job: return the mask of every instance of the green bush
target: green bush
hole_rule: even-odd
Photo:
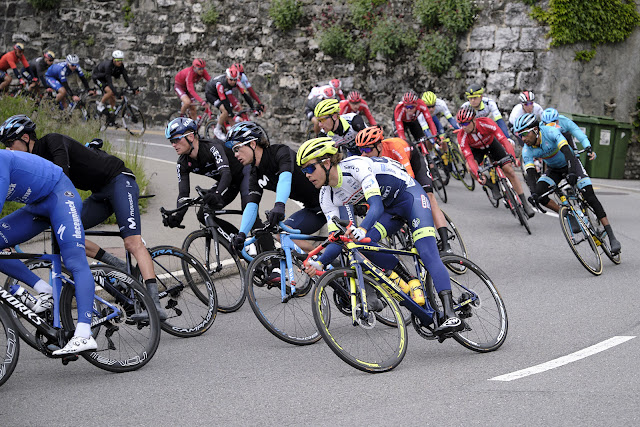
[[[121,9],[124,13],[124,27],[128,27],[130,23],[134,18],[134,14],[132,8],[133,0],[125,0],[125,4],[123,5]]]
[[[201,17],[204,24],[212,26],[216,24],[219,18],[219,13],[216,8],[214,4],[210,3],[206,9],[203,13]]]
[[[577,61],[589,62],[594,57],[596,53],[596,49],[594,48],[590,50],[586,50],[576,51],[575,53],[574,60]]]
[[[347,50],[345,57],[356,64],[363,64],[367,62],[369,58],[369,44],[367,38],[363,38],[349,44]]]
[[[405,27],[398,19],[392,18],[387,18],[376,25],[372,31],[369,44],[370,52],[370,57],[375,57],[379,52],[387,57],[392,58],[396,56],[403,48],[415,48],[417,41],[417,34],[410,28]]]
[[[382,13],[382,8],[388,4],[388,0],[348,0],[351,14],[351,21],[357,29],[371,30],[375,25],[379,17]]]
[[[419,60],[424,67],[430,72],[440,75],[447,71],[453,63],[457,50],[456,38],[439,32],[434,32],[426,35],[421,41],[421,45],[418,51],[419,56]]]
[[[439,15],[445,0],[417,0],[414,5],[414,15],[421,25],[429,29],[435,28],[440,25]]]
[[[320,33],[319,40],[319,48],[326,54],[332,56],[345,56],[349,50],[349,46],[351,42],[351,37],[340,25],[336,24],[326,29]]]
[[[439,18],[445,28],[456,34],[465,32],[472,26],[476,12],[474,4],[469,0],[445,0]]]
[[[59,0],[28,0],[28,3],[38,10],[51,10],[56,8],[59,6],[60,2]]]
[[[298,23],[302,16],[301,2],[297,0],[273,0],[269,9],[269,15],[274,21],[275,26],[279,29],[285,31],[293,28]]]

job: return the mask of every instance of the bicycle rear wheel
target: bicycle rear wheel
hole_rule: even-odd
[[[201,335],[211,327],[216,318],[218,302],[216,290],[208,274],[199,261],[187,252],[171,246],[157,246],[149,250],[153,261],[161,306],[167,311],[168,317],[161,325],[162,329],[172,335],[185,338]]]
[[[591,273],[597,276],[601,274],[603,270],[603,263],[593,237],[591,233],[577,216],[575,216],[574,211],[566,206],[562,206],[559,213],[559,218],[564,236],[571,249],[582,265]],[[573,228],[571,222],[575,221]]]
[[[8,311],[4,305],[0,304],[0,387],[8,380],[14,371],[18,361],[20,348],[19,333]]]
[[[464,258],[468,258],[466,246],[459,231],[449,216],[443,211],[442,212],[447,222],[447,226],[448,240],[450,246],[453,251],[453,254],[460,256]],[[462,274],[466,272],[466,268],[463,266],[455,266],[452,265],[448,266],[451,271],[457,274]],[[441,248],[439,244],[439,249]]]
[[[434,191],[439,197],[443,203],[447,203],[448,198],[446,190],[445,185],[440,174],[440,172],[437,167],[435,167],[429,171],[431,171],[432,179],[432,186]]]
[[[321,338],[314,321],[311,304],[310,292],[312,284],[311,278],[303,272],[302,261],[293,258],[293,272],[287,271],[280,262],[286,259],[283,250],[265,252],[258,255],[249,265],[246,283],[248,300],[254,313],[263,326],[274,335],[285,342],[296,345],[306,345],[315,343]],[[277,283],[268,282],[269,277],[275,267],[282,269]],[[292,272],[296,285],[296,290],[292,296],[289,276]],[[286,295],[283,302],[280,278],[285,277]]]
[[[521,225],[524,226],[528,234],[532,234],[528,222],[528,217],[524,210],[522,202],[513,189],[513,188],[505,183],[505,185],[507,196],[507,200],[508,206],[511,211],[518,219]]]
[[[324,340],[338,357],[348,364],[364,372],[375,373],[388,371],[394,368],[402,361],[407,349],[407,332],[405,323],[397,303],[383,288],[367,275],[363,276],[364,281],[374,289],[387,310],[391,310],[395,319],[394,326],[387,326],[378,322],[372,311],[366,319],[362,314],[357,314],[357,321],[354,326],[351,313],[352,307],[348,292],[350,279],[356,279],[356,272],[350,268],[340,268],[325,273],[313,287],[313,313],[316,324]],[[356,301],[359,313],[360,295],[356,295]]]
[[[142,136],[146,130],[146,126],[144,117],[136,105],[128,104],[123,110],[123,122],[124,126],[129,133],[134,136]]]
[[[245,270],[243,263],[232,249],[228,241],[218,234],[219,243],[217,249],[210,231],[206,229],[200,229],[192,232],[186,237],[181,248],[194,256],[206,269],[214,283],[218,300],[218,311],[225,313],[237,311],[244,303],[246,296],[246,288],[244,283],[245,275]]]
[[[457,179],[461,181],[466,188],[472,192],[475,188],[475,180],[472,174],[468,171],[465,160],[459,150],[456,148],[450,150],[451,154],[452,176]]]
[[[133,277],[113,267],[103,264],[90,266],[95,284],[95,294],[91,332],[98,345],[97,350],[80,353],[88,362],[102,369],[113,372],[126,372],[136,370],[145,365],[155,355],[160,339],[160,321],[154,304],[147,292]],[[71,283],[67,283],[63,286],[60,303],[61,318],[65,330],[71,333],[74,329],[77,318],[77,308],[75,298],[75,286]],[[142,321],[131,320],[131,316],[144,310],[148,313],[146,320]]]

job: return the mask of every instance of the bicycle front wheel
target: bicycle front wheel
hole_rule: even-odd
[[[157,246],[149,250],[153,263],[159,292],[160,304],[167,311],[168,317],[161,325],[163,330],[172,335],[185,338],[201,335],[211,327],[216,318],[218,305],[216,290],[210,277],[199,261],[187,252],[172,246]]]
[[[357,280],[356,273],[352,268],[340,268],[325,273],[313,287],[313,314],[318,329],[325,341],[336,355],[345,362],[355,368],[365,372],[373,373],[386,372],[396,367],[402,360],[406,353],[408,336],[404,319],[397,304],[387,291],[367,275],[363,276],[365,283],[373,288],[387,310],[391,312],[394,319],[393,326],[388,326],[380,323],[372,311],[366,319],[360,311],[360,295],[356,295],[356,306],[352,305],[350,298],[350,279]],[[352,316],[352,309],[356,309],[356,321],[354,325]]]
[[[472,174],[467,170],[466,163],[460,151],[456,148],[451,150],[452,174],[453,176],[454,172],[457,176],[457,180],[458,178],[468,190],[473,191],[475,188],[475,180]]]
[[[108,265],[103,264],[90,267],[95,283],[95,294],[91,332],[98,345],[97,350],[80,353],[88,362],[102,369],[112,372],[125,372],[137,370],[149,362],[156,352],[160,338],[160,321],[154,304],[147,292],[132,276]],[[77,318],[77,307],[75,299],[75,286],[71,283],[66,283],[62,289],[60,305],[62,323],[66,331],[73,332]],[[148,314],[144,320],[133,320],[132,316],[144,311]]]
[[[574,254],[583,266],[591,273],[597,276],[601,274],[603,270],[603,263],[593,237],[589,229],[578,219],[573,210],[566,206],[562,206],[559,213],[559,217],[563,233],[567,242]]]
[[[246,290],[244,282],[245,270],[243,263],[232,249],[228,241],[219,235],[217,249],[210,230],[201,229],[192,232],[186,237],[181,248],[192,255],[204,266],[214,283],[218,300],[218,311],[228,313],[236,311],[243,305],[246,295]]]
[[[134,136],[141,136],[145,133],[146,127],[145,120],[139,108],[132,104],[128,104],[123,110],[123,122],[124,126],[129,133]]]
[[[524,206],[523,208],[522,202],[516,194],[512,187],[505,183],[507,204],[512,213],[517,217],[521,225],[524,226],[529,235],[531,232],[530,227],[528,223],[528,217],[524,211]]]
[[[432,185],[433,189],[442,201],[443,203],[447,203],[448,198],[447,195],[446,188],[441,175],[437,167],[435,167],[429,171],[431,171],[432,179]]]
[[[12,374],[17,364],[20,350],[19,333],[14,324],[10,315],[4,305],[0,304],[0,386],[8,380]]]

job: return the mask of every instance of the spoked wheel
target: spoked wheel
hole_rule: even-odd
[[[149,250],[153,262],[156,279],[158,286],[160,302],[168,317],[161,325],[163,330],[172,335],[185,338],[201,335],[211,327],[217,315],[218,305],[216,289],[210,277],[200,262],[187,252],[171,246],[157,246]]]
[[[357,280],[355,271],[349,268],[340,268],[325,273],[313,289],[313,313],[316,324],[323,338],[334,353],[344,361],[355,368],[365,372],[374,373],[389,371],[395,367],[402,361],[407,349],[407,335],[406,326],[398,306],[394,299],[378,284],[368,276],[363,277],[366,284],[373,288],[386,309],[392,312],[395,319],[394,326],[387,326],[378,321],[378,317],[371,312],[366,317],[360,311],[360,297],[356,295],[356,324],[352,319],[352,306],[345,290],[350,288],[349,281],[353,279]]]
[[[531,233],[530,227],[528,223],[528,216],[525,211],[521,201],[519,197],[515,192],[510,186],[506,186],[507,190],[507,202],[511,211],[518,219],[521,225],[524,226],[529,235]]]
[[[232,249],[228,241],[221,236],[218,236],[219,247],[215,248],[215,240],[209,230],[201,229],[192,232],[185,239],[182,245],[182,249],[190,253],[204,266],[214,283],[218,300],[218,311],[228,313],[236,311],[243,305],[246,295],[246,288],[244,283],[245,273],[244,264]]]
[[[443,211],[442,212],[447,222],[448,242],[454,254],[467,259],[467,250],[464,242],[459,231],[449,216]],[[466,268],[462,265],[458,266],[452,264],[448,266],[451,271],[457,274],[463,274],[466,272]],[[442,249],[440,241],[438,244],[439,251]],[[436,235],[437,239],[439,239],[439,235]]]
[[[160,336],[160,321],[152,299],[138,282],[129,275],[105,264],[90,266],[94,278],[96,298],[94,302],[92,325],[91,331],[98,345],[97,350],[80,353],[90,363],[102,369],[113,372],[124,372],[136,370],[145,365],[154,355],[158,347]],[[65,330],[71,333],[74,329],[77,316],[74,284],[66,283],[63,287],[61,297],[61,317]],[[144,320],[135,320],[130,317],[143,311],[148,313]]]
[[[439,170],[436,166],[430,170],[432,175],[432,186],[434,191],[439,197],[443,203],[446,203],[448,199],[445,185]]]
[[[310,277],[303,272],[302,261],[293,258],[293,271],[287,271],[286,264],[280,263],[286,259],[283,250],[265,252],[256,256],[249,266],[246,283],[247,289],[247,296],[252,309],[258,319],[267,330],[280,339],[288,343],[296,345],[306,345],[315,343],[321,338],[314,321],[311,303],[311,292],[312,281]],[[284,276],[285,282],[285,288],[283,297],[281,280]],[[274,274],[274,268],[280,268],[280,274]],[[293,293],[291,275],[295,283],[295,291]]]
[[[435,159],[435,167],[438,171],[445,186],[449,184],[450,178],[450,173],[443,161],[441,155],[439,155],[439,153]]]
[[[597,218],[593,209],[589,205],[584,202],[581,202],[581,206],[585,207],[584,212],[587,216],[590,223],[595,228],[596,236],[596,240],[595,238],[596,245],[600,247],[602,251],[613,263],[617,265],[621,263],[621,257],[620,253],[613,254],[610,249],[610,245],[607,233],[600,221]]]
[[[19,355],[20,346],[19,333],[7,309],[0,303],[0,386],[8,380],[12,374],[17,364]]]
[[[136,136],[142,136],[146,129],[145,119],[139,109],[135,105],[129,104],[123,109],[123,122],[126,129],[131,135]]]
[[[204,137],[208,139],[212,139],[215,137],[214,132],[217,122],[216,120],[211,120],[206,123],[206,124],[204,128]]]
[[[498,291],[493,284],[492,280],[475,264],[468,259],[456,256],[447,256],[442,259],[443,263],[450,269],[463,265],[467,273],[451,277],[451,285],[455,311],[466,327],[461,331],[453,334],[453,338],[458,342],[471,350],[484,353],[496,350],[504,343],[508,330],[508,320],[505,305]],[[430,301],[442,313],[441,301],[435,295],[435,291],[430,280]]]
[[[602,260],[592,234],[585,225],[578,220],[572,210],[566,206],[562,206],[559,213],[559,217],[564,236],[575,255],[583,266],[591,273],[597,276],[601,274],[603,270],[603,265]]]
[[[458,149],[452,149],[450,154],[452,169],[452,176],[457,179],[461,181],[466,188],[472,192],[475,188],[475,180],[472,174],[468,171],[465,160],[462,155]]]

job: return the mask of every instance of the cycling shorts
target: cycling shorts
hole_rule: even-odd
[[[0,70],[0,80],[4,80],[4,79],[8,74],[4,71]]]
[[[63,86],[58,80],[52,77],[47,77],[45,78],[47,86],[55,90],[55,91],[59,91]]]
[[[432,182],[432,178],[430,170],[418,148],[414,146],[410,154],[410,164],[415,176],[414,179],[421,185],[425,192],[429,193],[433,192]]]
[[[104,79],[102,79],[94,78],[93,80],[94,84],[98,87],[104,92],[106,87],[108,86],[108,82]]]
[[[480,166],[483,162],[484,156],[487,154],[492,161],[498,161],[507,156],[508,155],[506,151],[502,145],[495,138],[491,144],[488,148],[484,149],[470,147],[475,160]]]
[[[563,168],[548,168],[546,173],[538,179],[538,184],[542,182],[546,183],[549,186],[554,185],[561,181],[568,174],[568,169],[566,166]],[[577,186],[580,190],[592,183],[584,167],[579,159],[576,160],[578,161],[577,168],[578,179]],[[548,186],[545,189],[537,194],[542,194],[548,190]],[[538,185],[536,187],[536,192],[538,189]]]
[[[321,229],[326,223],[326,219],[322,211],[318,206],[313,208],[304,208],[296,212],[283,222],[289,227],[300,230],[301,233],[306,234],[311,234]]]
[[[184,94],[188,96],[192,102],[196,101],[195,97],[186,89],[186,87],[176,84],[175,83],[174,90],[180,99]]]

